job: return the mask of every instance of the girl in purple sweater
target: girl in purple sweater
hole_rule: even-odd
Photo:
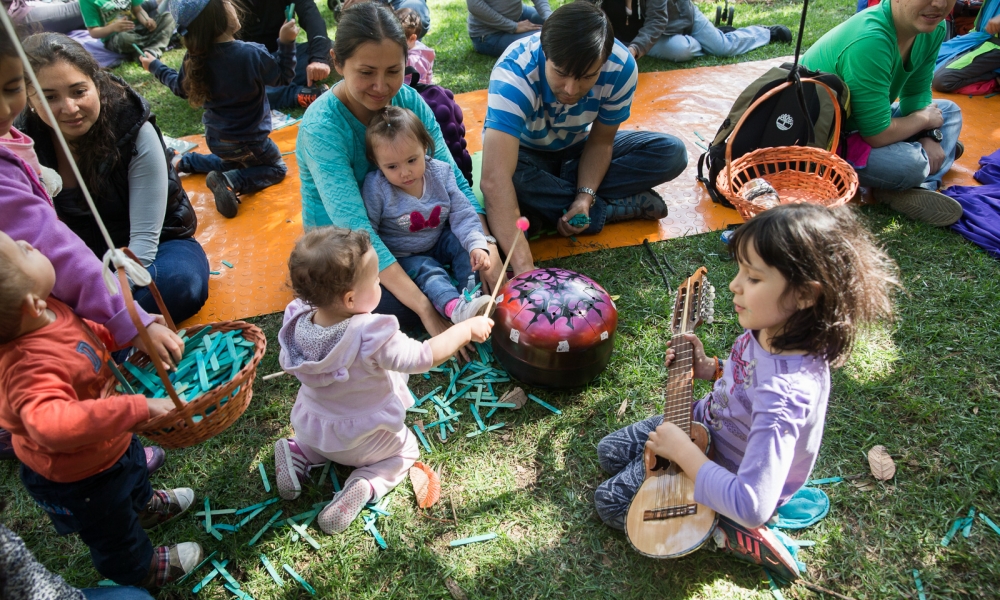
[[[647,446],[656,454],[676,463],[695,483],[695,500],[720,514],[716,543],[793,581],[798,575],[796,563],[765,525],[776,510],[807,482],[820,448],[830,386],[830,368],[840,366],[848,359],[858,328],[892,315],[892,291],[899,286],[894,263],[877,245],[849,208],[829,209],[811,204],[782,205],[756,216],[736,231],[728,247],[740,270],[729,286],[743,333],[736,340],[727,361],[706,357],[702,343],[694,334],[685,334],[694,348],[694,377],[715,382],[714,390],[693,405],[693,419],[706,425],[711,434],[712,458],[706,457],[680,428],[657,415],[606,436],[597,446],[600,465],[613,476],[601,484],[595,494],[596,509],[606,525],[622,530],[630,502],[644,480],[643,449]],[[666,365],[675,357],[668,341]]]

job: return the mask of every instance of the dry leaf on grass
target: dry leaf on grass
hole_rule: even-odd
[[[435,504],[440,498],[441,491],[440,478],[431,468],[420,462],[415,462],[409,471],[409,476],[419,508],[427,508]]]
[[[523,407],[527,401],[527,397],[524,391],[519,387],[515,387],[514,389],[507,392],[500,398],[499,402],[504,403],[514,403],[517,410]]]
[[[628,400],[626,397],[622,402],[617,411],[617,417],[620,418],[624,415],[628,407]]]
[[[872,475],[878,480],[885,481],[892,479],[896,471],[896,465],[884,446],[880,445],[875,445],[868,453],[868,460]]]
[[[449,592],[454,600],[468,600],[468,597],[458,584],[451,578],[447,578],[445,581],[445,584]]]

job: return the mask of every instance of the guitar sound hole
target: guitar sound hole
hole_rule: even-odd
[[[672,466],[672,462],[662,457],[657,455],[656,457],[656,461],[652,469],[653,472],[660,471],[670,469]]]

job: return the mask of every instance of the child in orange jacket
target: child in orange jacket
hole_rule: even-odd
[[[49,296],[55,284],[55,273],[50,260],[25,241],[16,241],[0,231],[0,341],[0,425],[11,432],[15,452],[22,462],[21,479],[30,494],[45,511],[61,536],[76,532],[89,547],[97,572],[121,585],[161,586],[193,569],[202,559],[202,548],[195,542],[154,548],[144,531],[182,514],[195,500],[191,488],[153,491],[149,483],[144,450],[130,430],[151,418],[164,414],[174,408],[170,400],[127,395],[100,398],[100,392],[110,377],[108,346],[117,349],[107,328],[78,317],[65,304]]]

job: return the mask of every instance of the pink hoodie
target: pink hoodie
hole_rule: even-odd
[[[52,294],[69,306],[78,315],[106,326],[120,345],[127,346],[137,333],[125,307],[122,295],[109,296],[102,280],[103,264],[75,233],[59,220],[48,196],[36,175],[26,163],[10,150],[0,146],[0,229],[16,240],[25,240],[45,255],[54,265],[56,281]],[[148,326],[154,319],[137,306],[141,321]]]
[[[396,432],[403,430],[406,409],[414,404],[407,385],[408,373],[425,373],[434,365],[429,344],[411,339],[400,331],[396,317],[391,315],[363,314],[353,316],[342,338],[325,358],[316,362],[306,360],[293,340],[297,321],[308,317],[314,308],[296,299],[287,306],[278,339],[281,347],[279,361],[282,369],[295,375],[302,383],[290,417],[296,439],[323,453],[341,452],[359,446],[371,435],[379,431]]]

